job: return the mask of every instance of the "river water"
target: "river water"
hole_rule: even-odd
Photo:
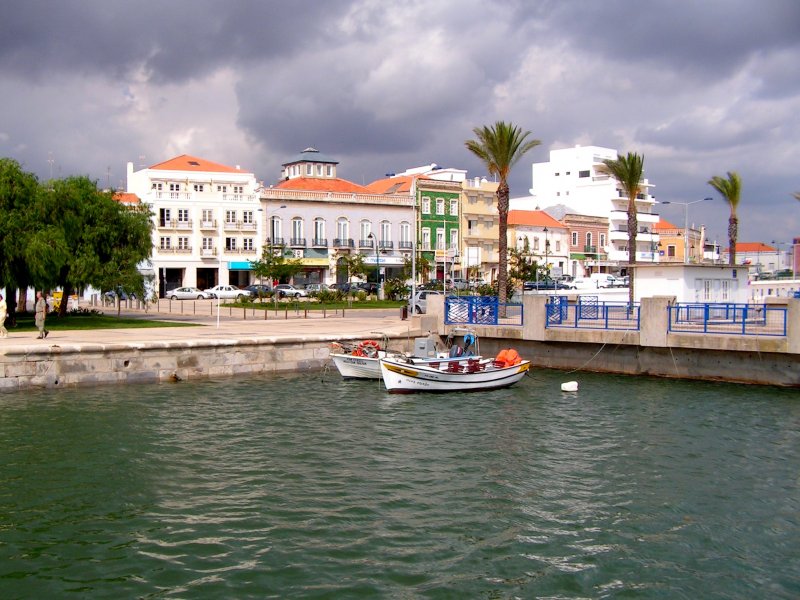
[[[513,388],[489,393],[403,396],[386,394],[376,382],[346,382],[332,372],[210,381],[6,394],[0,396],[0,598],[800,598],[800,393],[791,390],[697,382],[538,371]],[[578,393],[561,393],[560,382],[577,378],[581,387]]]

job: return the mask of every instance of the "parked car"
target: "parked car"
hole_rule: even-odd
[[[562,289],[568,289],[566,285],[551,279],[545,279],[537,281],[527,281],[523,283],[523,291],[552,291]]]
[[[211,298],[228,299],[233,299],[242,300],[246,297],[251,297],[252,295],[249,290],[244,290],[232,285],[218,285],[211,288],[204,290]]]
[[[424,283],[417,288],[420,290],[443,290],[444,282],[440,279],[433,279]]]
[[[306,291],[289,284],[280,284],[274,287],[275,294],[280,298],[289,297],[298,298],[303,297],[307,297],[308,295]]]
[[[363,291],[369,294],[377,294],[379,287],[377,283],[373,282],[361,282],[356,285],[357,290]]]
[[[122,288],[120,287],[115,290],[110,290],[104,294],[105,298],[110,301],[115,301],[118,296],[123,301],[131,299],[136,299],[136,293],[128,293]]]
[[[165,297],[172,300],[208,299],[211,296],[206,292],[194,287],[186,286],[184,287],[176,288],[165,293]]]
[[[316,294],[322,291],[328,290],[330,289],[328,285],[324,283],[311,283],[305,285],[305,291],[309,294]]]
[[[469,284],[466,279],[458,278],[452,278],[452,287],[457,290],[465,290],[469,289]]]
[[[261,297],[267,295],[272,292],[272,286],[265,284],[251,284],[243,289],[251,292],[252,297]]]
[[[427,298],[433,295],[444,295],[443,291],[439,290],[421,290],[416,292],[413,298],[409,300],[408,306],[410,314],[425,314],[427,311]]]
[[[614,286],[617,287],[629,287],[629,276],[625,275],[627,276],[617,277],[616,276]]]

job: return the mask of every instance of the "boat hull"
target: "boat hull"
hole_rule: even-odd
[[[347,354],[331,353],[330,356],[342,377],[346,378],[363,379],[381,379],[380,359]]]
[[[380,363],[382,377],[387,390],[391,393],[483,391],[508,387],[515,384],[524,377],[530,366],[530,361],[523,361],[516,365],[505,367],[495,367],[483,361],[483,369],[472,371],[466,369],[454,370],[437,368],[416,364],[409,364],[384,358]]]

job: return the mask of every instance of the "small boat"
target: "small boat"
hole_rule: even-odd
[[[518,382],[530,368],[530,361],[521,359],[516,351],[508,349],[500,352],[496,358],[470,358],[460,361],[429,361],[424,364],[408,362],[396,357],[385,357],[380,360],[382,377],[387,390],[391,393],[478,391],[483,391],[508,387]]]
[[[332,342],[330,352],[330,357],[343,378],[382,379],[380,364],[380,359],[395,357],[408,363],[421,364],[432,361],[437,363],[448,362],[456,362],[465,363],[470,357],[474,358],[473,351],[477,346],[477,337],[472,333],[465,333],[463,345],[454,344],[452,337],[448,338],[449,350],[437,353],[433,336],[415,338],[415,350],[418,354],[408,355],[397,352],[387,351],[388,339],[384,338],[383,345],[375,340],[365,340],[354,345],[343,342]]]

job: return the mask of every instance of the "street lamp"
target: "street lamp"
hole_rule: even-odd
[[[545,266],[546,274],[549,276],[548,260],[549,254],[549,246],[548,229],[546,226],[542,229],[545,234]]]
[[[707,198],[686,203],[681,202],[665,201],[661,202],[662,205],[671,204],[684,205],[685,226],[684,227],[684,264],[688,264],[689,243],[688,242],[688,206],[694,204],[707,201],[713,201],[712,197],[705,197]]]

